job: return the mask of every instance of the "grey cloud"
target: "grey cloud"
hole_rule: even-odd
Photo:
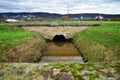
[[[70,12],[73,13],[80,13],[89,12],[94,13],[98,12],[105,13],[119,13],[120,15],[120,11],[118,11],[120,6],[120,0],[0,0],[0,11],[3,12],[8,12],[6,11],[11,12],[9,11],[16,12],[18,11],[21,12],[19,11],[24,12],[46,12],[57,13],[55,12],[59,13],[63,13],[63,14],[67,12],[67,7],[69,3],[70,8]],[[108,8],[109,6],[109,10]]]

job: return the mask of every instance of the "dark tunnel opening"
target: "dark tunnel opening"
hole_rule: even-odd
[[[66,39],[65,39],[64,35],[60,34],[62,35],[55,35],[53,39],[54,42],[65,42]]]

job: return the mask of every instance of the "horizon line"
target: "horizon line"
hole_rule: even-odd
[[[57,14],[66,15],[67,13],[63,14],[65,13],[61,14],[63,13],[58,13],[46,12],[25,12],[27,11],[23,12],[22,11],[20,12],[0,12],[1,13],[46,13],[53,14]],[[91,12],[93,13],[68,13],[70,14],[105,14],[116,15],[120,15],[120,13],[95,13]]]

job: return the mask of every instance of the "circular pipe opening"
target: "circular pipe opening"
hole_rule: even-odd
[[[53,41],[54,41],[57,42],[55,41],[64,42],[66,40],[64,36],[65,35],[60,34],[62,35],[55,35],[53,39]]]

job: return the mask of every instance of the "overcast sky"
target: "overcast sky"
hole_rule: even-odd
[[[99,13],[114,14],[120,14],[120,0],[0,0],[0,12],[43,12],[58,13],[65,14],[67,13],[67,9],[68,5],[70,6],[69,9],[70,10],[69,13]]]

